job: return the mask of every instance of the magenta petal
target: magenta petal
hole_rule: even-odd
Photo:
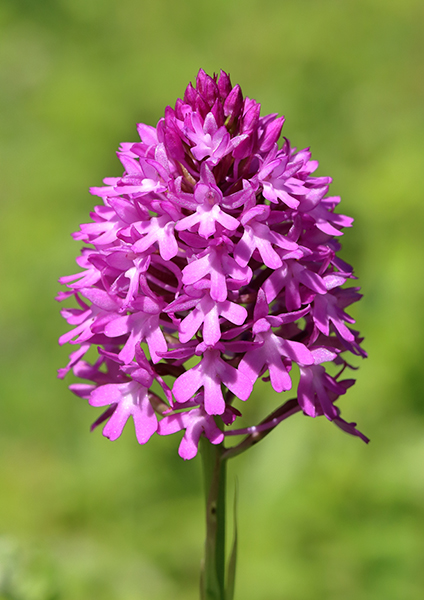
[[[251,228],[246,228],[241,239],[238,243],[235,249],[234,253],[234,257],[237,262],[240,266],[246,266],[250,259],[254,250],[253,236]]]
[[[180,444],[178,452],[179,456],[185,460],[189,460],[193,458],[197,455],[199,442],[203,429],[200,423],[198,423],[193,426],[187,429]]]
[[[205,409],[208,414],[213,415],[217,415],[222,414],[225,410],[225,404],[222,393],[220,382],[215,379],[216,378],[210,376],[206,376],[203,381],[204,387],[204,399]]]
[[[280,342],[285,356],[296,362],[300,364],[306,365],[310,365],[314,364],[314,358],[310,350],[309,351],[303,343],[297,342],[280,338]]]
[[[205,316],[203,328],[203,336],[205,343],[209,346],[213,346],[219,341],[221,334],[219,323],[218,310],[218,305],[214,304]]]
[[[269,309],[268,303],[264,289],[260,288],[258,291],[256,301],[254,312],[254,320],[257,321],[262,318],[268,317]]]
[[[180,341],[184,344],[190,340],[195,334],[198,330],[202,324],[205,316],[203,312],[200,307],[195,307],[189,314],[180,324],[179,329],[179,337]]]
[[[272,269],[279,269],[282,265],[282,261],[278,254],[272,247],[271,243],[267,240],[257,239],[257,247],[263,261],[265,265]]]
[[[283,263],[282,267],[274,271],[265,281],[262,287],[266,295],[266,299],[268,303],[271,303],[278,295],[285,285],[288,278],[288,271],[287,266]]]
[[[261,372],[265,362],[263,355],[262,348],[254,350],[245,354],[241,361],[239,365],[238,370],[248,378],[252,385],[252,386],[258,378]]]
[[[347,326],[343,323],[341,319],[330,317],[331,322],[332,322],[337,330],[343,338],[349,342],[354,342],[354,336]]]
[[[321,277],[317,274],[305,268],[303,269],[297,269],[293,271],[298,277],[299,281],[311,289],[315,291],[320,294],[324,294],[328,291],[325,283]]]
[[[269,363],[268,367],[270,376],[271,384],[274,390],[279,393],[290,390],[292,386],[292,382],[289,374],[283,365],[282,361],[279,361],[279,364],[273,362]]]
[[[247,310],[243,307],[239,305],[228,301],[224,302],[220,310],[221,315],[231,322],[237,325],[242,325],[245,321],[248,315]]]
[[[192,397],[202,385],[202,375],[200,371],[200,367],[196,366],[178,377],[174,383],[172,391],[177,402],[184,403]]]
[[[152,361],[155,364],[159,362],[162,358],[162,354],[167,351],[167,344],[163,333],[158,324],[156,327],[150,322],[145,335]]]
[[[224,227],[232,231],[238,228],[239,224],[239,221],[233,217],[220,210],[217,215],[216,220]]]
[[[89,401],[90,405],[99,407],[100,406],[105,406],[109,404],[115,403],[120,401],[121,397],[120,384],[106,384],[95,389],[92,393]]]
[[[364,442],[368,444],[370,440],[356,428],[356,423],[349,423],[339,417],[334,419],[334,423],[341,429],[347,433],[351,434],[351,435],[360,437]]]
[[[186,286],[194,283],[198,281],[210,272],[210,263],[208,255],[202,258],[194,261],[190,263],[184,268],[183,273],[183,282]]]
[[[133,330],[128,338],[119,354],[119,358],[123,363],[127,364],[131,363],[135,355],[137,345],[139,345],[141,341],[141,333],[139,329]]]
[[[312,417],[316,417],[318,414],[316,406],[314,400],[313,377],[313,373],[310,369],[301,367],[300,370],[301,376],[298,387],[298,401],[304,413]]]
[[[105,334],[109,337],[117,337],[125,334],[129,332],[131,324],[129,320],[130,320],[130,316],[125,316],[119,317],[113,320],[108,322],[104,330]]]
[[[211,297],[218,302],[222,302],[226,300],[227,296],[227,292],[226,279],[224,274],[217,270],[213,270],[211,274]]]
[[[222,378],[223,383],[239,398],[244,401],[248,399],[251,393],[252,393],[253,385],[249,377],[244,374],[237,369],[226,364],[225,373]]]
[[[316,374],[314,378],[315,390],[324,414],[329,420],[333,420],[337,415],[337,409],[333,404],[325,388],[320,374]]]
[[[69,387],[70,391],[71,391],[76,395],[83,398],[88,399],[89,399],[91,394],[95,388],[95,386],[91,384],[86,384],[80,383],[82,384],[71,384]]]
[[[222,443],[224,439],[224,433],[217,427],[213,417],[208,417],[210,418],[205,419],[204,429],[205,431],[205,435],[210,442],[215,445]],[[223,418],[224,421],[224,417]]]
[[[112,441],[114,441],[119,438],[122,433],[124,427],[130,415],[127,411],[117,406],[113,414],[103,429],[103,435]]]
[[[198,224],[200,220],[199,214],[196,210],[196,212],[182,219],[177,223],[175,227],[177,231],[184,231],[193,227],[197,224]]]
[[[173,223],[167,223],[163,229],[158,237],[160,256],[166,261],[168,261],[175,257],[178,253],[178,245],[173,232]]]
[[[134,422],[136,435],[137,439],[140,444],[145,444],[156,431],[157,429],[157,419],[153,409],[148,399],[147,389],[143,395],[144,396],[139,396],[139,403],[136,410],[135,408],[132,413]]]
[[[173,434],[179,431],[184,428],[183,417],[184,413],[177,413],[164,417],[158,424],[158,428],[157,433],[160,435],[168,435]]]

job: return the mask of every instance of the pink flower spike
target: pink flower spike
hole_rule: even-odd
[[[336,212],[341,198],[327,195],[332,178],[313,175],[318,167],[308,147],[298,151],[281,133],[285,118],[276,113],[261,115],[261,104],[243,95],[239,85],[233,86],[227,73],[209,75],[201,70],[174,106],[167,106],[156,127],[138,123],[136,140],[120,144],[117,155],[122,165],[121,176],[103,178],[104,185],[90,189],[100,200],[73,238],[85,245],[77,259],[78,271],[59,280],[66,288],[56,299],[74,304],[61,311],[70,328],[58,340],[72,345],[68,364],[57,373],[62,378],[70,371],[84,382],[71,384],[72,392],[106,411],[95,422],[111,440],[119,437],[128,418],[133,417],[138,441],[145,443],[157,429],[156,413],[162,417],[159,433],[185,430],[179,452],[184,459],[195,457],[200,436],[204,435],[213,443],[222,443],[222,434],[213,417],[220,415],[225,425],[241,415],[231,406],[235,396],[245,402],[250,397],[256,380],[261,377],[279,393],[292,389],[292,372],[301,372],[297,396],[285,410],[272,415],[272,420],[299,410],[311,416],[325,416],[354,435],[365,438],[341,418],[334,402],[354,383],[352,379],[339,380],[343,370],[357,368],[350,364],[349,353],[366,358],[360,333],[349,327],[355,321],[344,311],[361,298],[358,287],[343,287],[354,277],[353,268],[339,257],[341,234],[354,220]],[[325,372],[324,362],[335,364],[340,375],[332,377]]]

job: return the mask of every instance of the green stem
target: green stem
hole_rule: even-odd
[[[205,551],[201,582],[201,600],[225,600],[225,511],[226,489],[226,461],[221,458],[224,450],[223,444],[214,446],[203,436],[200,441],[204,475],[206,510],[206,530]]]

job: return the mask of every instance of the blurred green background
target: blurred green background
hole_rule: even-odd
[[[201,67],[211,74],[224,67],[247,95],[261,101],[264,113],[277,112],[287,115],[283,133],[299,148],[311,146],[313,158],[320,160],[319,174],[333,176],[332,193],[342,195],[341,212],[355,217],[355,225],[343,238],[343,258],[354,264],[365,298],[351,311],[365,337],[369,359],[361,363],[356,385],[340,403],[346,420],[355,420],[372,441],[369,447],[323,420],[294,416],[248,454],[231,461],[229,496],[238,477],[240,546],[236,596],[237,600],[421,600],[424,596],[424,523],[423,264],[424,4],[419,0],[217,0],[213,2],[160,0],[3,0],[0,6],[0,168],[1,172],[0,237],[1,251],[0,600],[190,600],[198,598],[198,570],[203,542],[203,509],[199,460],[184,463],[177,455],[178,436],[152,439],[146,447],[138,446],[130,424],[119,441],[112,443],[88,428],[98,413],[68,391],[66,382],[56,380],[56,369],[66,364],[69,348],[58,348],[57,339],[67,328],[54,301],[60,275],[74,273],[79,244],[69,237],[87,217],[95,201],[87,188],[122,172],[114,152],[121,141],[136,141],[136,122],[157,123],[167,104],[173,104]],[[280,399],[263,386],[245,408],[251,424],[276,407]]]

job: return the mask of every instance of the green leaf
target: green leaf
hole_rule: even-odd
[[[237,479],[236,482],[234,495],[233,516],[233,528],[234,532],[233,535],[233,540],[231,552],[228,563],[227,574],[227,582],[225,596],[225,600],[233,600],[234,596],[237,555],[238,538],[237,517],[238,486]]]

